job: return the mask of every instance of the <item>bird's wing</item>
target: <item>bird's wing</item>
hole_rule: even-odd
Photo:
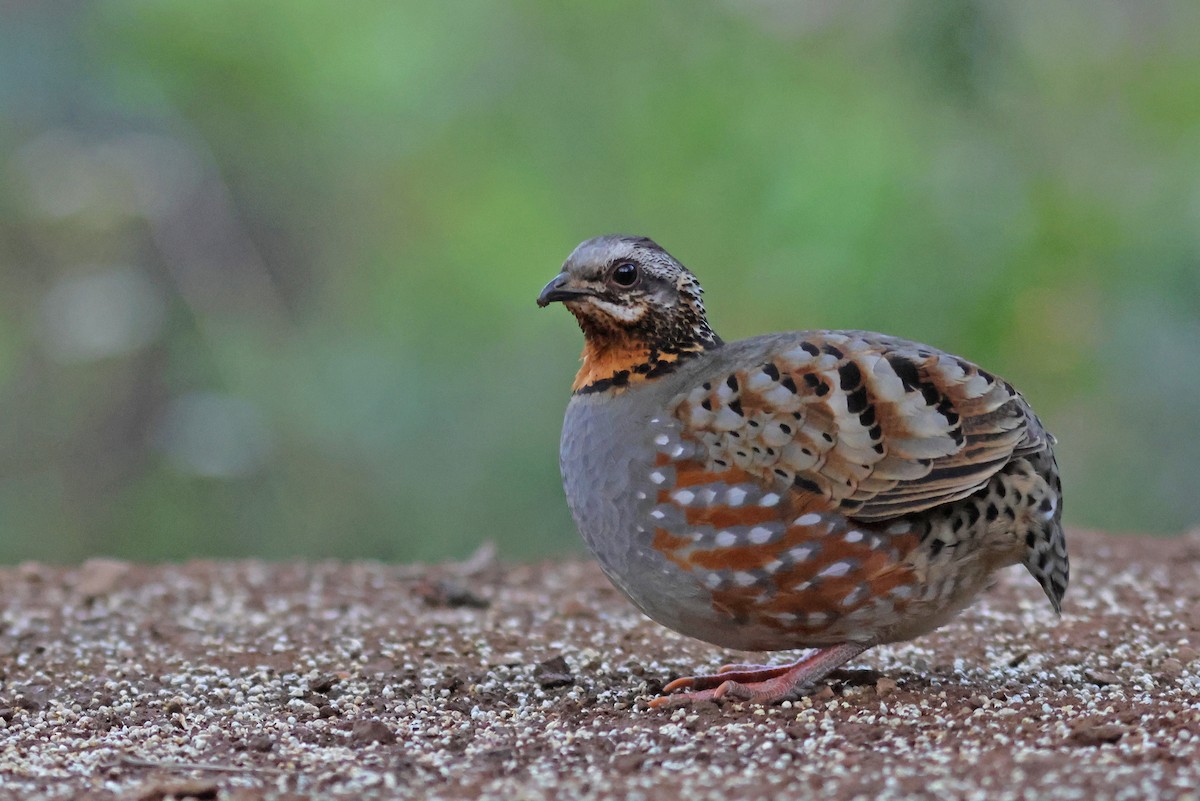
[[[762,338],[759,350],[750,349],[745,366],[708,375],[673,400],[672,411],[681,423],[680,434],[693,442],[696,468],[714,472],[739,470],[787,493],[793,512],[837,513],[861,521],[883,521],[923,510],[976,493],[1014,454],[1045,448],[1048,437],[1021,396],[1006,382],[964,360],[921,345],[867,332],[798,332],[791,336]]]

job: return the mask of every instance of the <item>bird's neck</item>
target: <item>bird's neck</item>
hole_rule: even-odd
[[[581,367],[576,376],[572,389],[576,395],[610,391],[619,392],[631,386],[657,379],[672,372],[695,356],[723,345],[722,340],[705,325],[702,336],[685,339],[651,339],[618,331],[605,330],[599,331],[584,326],[585,340]]]

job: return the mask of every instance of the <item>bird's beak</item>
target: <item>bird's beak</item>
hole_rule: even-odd
[[[591,291],[582,288],[569,286],[571,278],[565,273],[560,273],[546,285],[537,298],[537,305],[543,308],[554,302],[568,301],[591,295]]]

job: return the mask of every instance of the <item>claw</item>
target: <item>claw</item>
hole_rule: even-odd
[[[685,706],[699,702],[720,700],[716,694],[720,688],[700,691],[658,697],[649,701],[649,707],[655,709]]]
[[[706,677],[697,677],[690,676],[674,679],[662,688],[662,693],[667,694],[683,689],[695,686],[698,681]]]

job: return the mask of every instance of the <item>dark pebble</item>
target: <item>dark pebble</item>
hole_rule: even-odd
[[[536,665],[534,673],[535,679],[542,688],[553,688],[573,685],[575,680],[565,659],[561,654]]]
[[[342,677],[336,673],[328,673],[318,677],[310,683],[309,688],[312,692],[324,694],[329,692],[336,684],[340,682]]]
[[[477,594],[463,584],[453,579],[440,579],[420,588],[418,592],[425,602],[431,606],[444,606],[454,608],[462,607],[483,609],[490,605],[490,601]]]
[[[274,746],[274,742],[273,738],[265,734],[259,734],[252,737],[247,741],[246,746],[248,750],[264,753],[271,751]]]
[[[353,727],[350,737],[351,745],[366,745],[374,743],[390,744],[396,742],[396,734],[382,722],[377,719],[370,719],[357,721]]]

